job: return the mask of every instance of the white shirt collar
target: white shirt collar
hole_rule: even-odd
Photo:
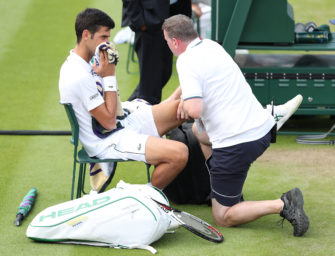
[[[198,37],[196,38],[188,44],[187,48],[186,49],[186,50],[191,48],[202,42],[202,40]]]
[[[84,60],[84,59],[74,52],[73,48],[70,52],[70,54],[69,58],[73,60],[74,61],[75,61],[79,64],[89,72],[91,72],[92,68],[92,66]]]

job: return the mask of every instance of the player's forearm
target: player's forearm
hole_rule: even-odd
[[[105,92],[105,102],[106,108],[111,117],[114,119],[116,118],[117,108],[117,92]]]
[[[109,129],[113,129],[116,127],[116,123],[117,105],[117,92],[105,92],[105,105],[109,116],[107,121],[106,124],[107,127],[104,126],[104,128]]]

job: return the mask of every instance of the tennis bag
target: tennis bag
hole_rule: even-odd
[[[100,194],[88,195],[78,199],[73,200],[49,207],[38,214],[31,222],[26,232],[28,238],[38,241],[62,243],[81,244],[119,248],[126,248],[130,249],[134,248],[147,249],[153,253],[157,253],[155,249],[149,245],[162,237],[169,227],[171,220],[170,216],[155,202],[151,198],[164,204],[169,204],[168,200],[161,191],[149,185],[133,185],[120,181],[117,185],[117,187]]]
[[[180,174],[164,189],[164,192],[170,201],[179,204],[210,204],[210,180],[208,171],[205,163],[205,159],[201,150],[199,143],[193,133],[192,128],[193,123],[187,122],[169,132],[168,136],[170,139],[182,142],[188,146],[189,152],[189,158],[187,164]]]

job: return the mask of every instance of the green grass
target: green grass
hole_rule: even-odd
[[[182,229],[178,229],[175,234],[167,234],[153,245],[161,255],[334,255],[335,192],[333,188],[335,179],[333,173],[335,169],[334,148],[327,146],[313,146],[296,144],[294,136],[279,136],[278,141],[252,166],[244,190],[245,199],[250,200],[273,199],[296,185],[303,190],[305,198],[305,208],[310,218],[311,226],[305,237],[293,238],[291,226],[285,221],[283,228],[276,226],[280,216],[271,215],[237,228],[219,228],[225,238],[225,242],[221,244],[214,244],[201,239]],[[75,43],[74,22],[77,13],[87,7],[95,7],[103,9],[112,16],[116,23],[116,29],[112,31],[112,38],[120,28],[121,20],[121,1],[113,0],[74,0],[70,1],[58,0],[15,0],[0,2],[0,28],[2,32],[0,39],[0,73],[2,83],[0,89],[0,130],[32,129],[49,130],[69,130],[69,125],[63,108],[59,104],[58,82],[59,68]],[[120,250],[85,246],[63,245],[34,242],[25,237],[26,228],[37,213],[49,206],[69,200],[72,164],[72,147],[67,136],[0,136],[0,212],[1,234],[0,249],[1,255],[91,255],[151,255],[143,250]],[[334,18],[332,0],[310,1],[295,0],[290,1],[294,9],[296,22],[307,22],[313,20],[318,24],[327,23],[330,18]],[[127,44],[117,46],[121,56],[117,69],[117,74],[122,100],[126,99],[138,82],[138,75],[130,75],[126,73]],[[142,163],[121,163],[111,186],[115,185],[120,179],[133,183],[142,183],[146,181],[145,168]],[[36,187],[38,191],[37,201],[30,214],[20,227],[15,227],[13,223],[18,205],[31,187]],[[291,120],[284,129],[298,129],[327,130],[332,122],[327,117],[304,120]],[[206,206],[183,205],[177,207],[190,212],[213,224],[211,209]],[[162,93],[164,98],[170,94],[178,83],[178,78],[174,74]],[[138,70],[136,64],[132,63],[130,68],[134,71]]]

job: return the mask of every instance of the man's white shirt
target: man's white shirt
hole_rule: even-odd
[[[197,38],[189,44],[185,52],[180,55],[177,60],[177,69],[182,90],[182,96],[184,100],[195,98],[202,98],[203,102],[203,110],[201,119],[209,136],[213,148],[218,148],[230,146],[258,139],[264,136],[275,124],[273,117],[266,111],[258,101],[252,92],[250,87],[239,68],[223,47],[215,42],[208,39],[201,40]]]
[[[79,56],[72,51],[62,66],[60,72],[59,88],[60,92],[60,99],[61,103],[72,103],[79,126],[79,135],[81,142],[90,156],[95,156],[102,152],[111,143],[106,140],[98,138],[92,131],[92,117],[89,112],[105,102],[98,90],[98,83],[103,81],[97,79],[97,75],[93,71],[92,66]]]

